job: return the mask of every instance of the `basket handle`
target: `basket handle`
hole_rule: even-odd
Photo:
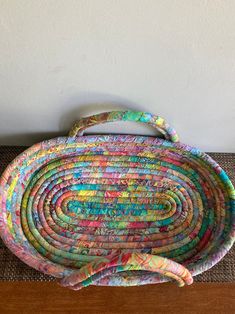
[[[168,125],[164,119],[156,115],[152,115],[151,113],[134,111],[113,111],[111,112],[106,112],[87,117],[82,118],[75,123],[69,133],[70,137],[82,136],[85,129],[92,126],[108,122],[124,121],[128,121],[146,123],[152,126],[162,133],[166,139],[175,142],[179,141],[178,135],[175,130]]]
[[[169,259],[160,256],[142,253],[123,253],[121,254],[108,257],[102,257],[98,258],[84,266],[79,270],[75,271],[70,275],[63,278],[60,283],[62,286],[70,288],[74,290],[78,290],[84,287],[97,284],[102,278],[107,277],[113,274],[120,272],[134,270],[143,270],[158,273],[164,276],[168,277],[177,281],[180,288],[186,284],[188,285],[192,284],[193,280],[191,273],[182,265],[175,262]]]

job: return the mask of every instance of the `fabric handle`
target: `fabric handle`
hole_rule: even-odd
[[[152,126],[158,130],[158,131],[164,135],[165,139],[174,142],[179,142],[179,137],[175,130],[168,125],[164,119],[160,117],[147,112],[131,111],[113,111],[111,112],[106,112],[87,117],[81,119],[76,122],[73,126],[69,133],[69,136],[72,137],[82,136],[84,131],[89,127],[108,122],[127,121],[145,123]]]
[[[91,285],[96,285],[102,279],[107,276],[109,276],[119,272],[128,271],[144,270],[145,271],[154,272],[160,274],[176,281],[180,287],[184,286],[185,284],[189,285],[192,284],[193,280],[191,273],[182,265],[175,262],[169,259],[160,256],[142,253],[121,253],[121,254],[108,257],[98,257],[93,261],[84,266],[79,270],[75,271],[71,274],[61,280],[60,285],[70,288],[74,290],[78,290],[84,287]]]

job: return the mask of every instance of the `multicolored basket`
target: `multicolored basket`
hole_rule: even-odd
[[[41,142],[24,151],[7,167],[0,180],[0,235],[9,249],[25,263],[42,272],[59,278],[62,285],[77,290],[90,284],[124,286],[158,283],[173,279],[181,286],[192,283],[192,277],[207,270],[217,263],[226,254],[233,244],[235,233],[235,189],[223,169],[206,154],[197,149],[181,143],[175,131],[160,117],[144,112],[119,111],[103,113],[79,120],[72,129],[68,137],[61,137]],[[111,121],[135,121],[149,124],[163,133],[165,139],[144,136],[122,135],[101,135],[83,136],[83,131],[90,126]]]

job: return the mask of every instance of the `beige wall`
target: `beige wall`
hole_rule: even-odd
[[[182,141],[208,151],[235,151],[235,1],[231,0],[53,0],[0,0],[0,144],[29,144],[67,131],[71,123],[79,116],[115,108],[129,108],[149,111],[163,116],[174,126],[180,135]],[[108,125],[103,130],[121,132],[123,124]],[[144,133],[145,128],[129,125],[124,131]],[[95,131],[102,130],[96,127]]]

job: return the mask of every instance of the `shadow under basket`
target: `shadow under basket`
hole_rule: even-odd
[[[63,286],[76,290],[89,285],[128,286],[159,283],[173,279],[181,286],[192,283],[194,276],[207,270],[220,261],[233,245],[235,233],[235,190],[225,171],[209,156],[196,148],[180,143],[177,133],[160,117],[144,112],[122,111],[113,111],[99,114],[81,119],[72,127],[69,136],[56,138],[39,143],[26,150],[13,160],[4,172],[0,180],[0,234],[7,247],[26,264],[44,273],[58,278]],[[164,139],[146,136],[128,135],[83,135],[84,129],[97,124],[116,121],[132,121],[150,124],[164,135]]]

